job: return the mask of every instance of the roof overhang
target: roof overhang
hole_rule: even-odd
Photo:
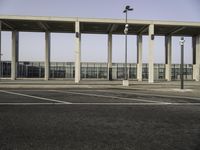
[[[75,33],[75,22],[78,21],[80,22],[80,33],[97,34],[106,34],[110,33],[115,34],[124,34],[124,27],[125,21],[118,19],[103,19],[81,18],[77,18],[55,17],[47,17],[25,16],[0,16],[0,20],[2,23],[2,31],[10,31],[33,32],[44,32],[48,31],[50,32],[71,33]],[[148,27],[150,24],[154,24],[154,29],[155,35],[161,35],[184,36],[193,36],[200,35],[200,22],[185,22],[167,21],[163,21],[141,20],[132,20],[128,20],[129,28],[129,34],[134,35],[140,34],[147,35],[148,33]]]

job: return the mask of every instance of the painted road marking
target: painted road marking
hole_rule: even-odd
[[[128,94],[132,95],[136,94],[141,96],[145,95],[146,96],[153,96],[157,97],[170,98],[177,98],[182,99],[180,98],[185,99],[187,99],[200,101],[200,96],[199,98],[197,97],[191,97],[183,96],[185,97],[181,96],[175,96],[177,95],[172,96],[166,95],[154,94],[142,93],[132,92],[128,92],[114,91],[100,90],[96,90],[99,91],[110,93],[115,93]]]
[[[52,91],[62,93],[67,93],[79,95],[93,96],[98,97],[113,98],[118,99],[122,99],[135,101],[139,101],[150,102],[148,103],[141,103],[143,102],[137,103],[101,103],[72,103],[64,101],[47,98],[35,96],[24,94],[13,92],[2,90],[0,90],[0,92],[16,95],[27,97],[29,97],[42,100],[54,102],[55,103],[0,103],[0,106],[5,105],[14,105],[18,106],[23,105],[120,105],[124,106],[128,105],[143,106],[154,106],[158,105],[175,106],[200,106],[200,103],[181,103],[165,102],[152,101],[154,102],[150,101],[152,100],[135,99],[129,98],[117,97],[94,94],[90,94],[75,92],[67,91],[49,90],[47,91]]]
[[[40,105],[38,106],[42,105],[40,106],[49,105],[55,105],[53,106],[60,105],[81,105],[85,106],[94,105],[94,106],[96,105],[100,105],[104,106],[108,105],[113,106],[200,106],[200,103],[0,103],[0,106],[27,106],[25,105],[29,106]]]
[[[19,106],[28,105],[66,105],[64,104],[68,105],[68,103],[0,103],[0,107],[2,105],[14,105],[18,106],[19,104]]]
[[[140,99],[128,98],[113,96],[107,96],[98,94],[94,94],[84,93],[78,92],[66,91],[54,90],[50,90],[52,91],[61,93],[65,93],[79,95],[90,96],[94,97],[107,98],[117,99],[126,100],[137,101],[142,102],[157,103],[164,103],[166,102],[161,102],[150,100]]]
[[[55,102],[59,103],[63,103],[70,104],[70,102],[63,101],[54,99],[47,98],[35,96],[26,94],[19,93],[13,92],[2,90],[0,90],[0,92],[9,94],[22,96],[26,97],[33,98],[41,100]]]
[[[177,106],[200,106],[200,103],[166,103],[168,102],[164,103],[163,102],[159,103],[73,103],[69,105],[123,105],[121,106],[125,105],[126,107],[126,105],[145,106],[163,106],[161,105],[170,106],[174,106],[172,105]]]
[[[131,92],[123,91],[124,92],[116,90],[112,90],[108,89],[109,90],[104,90],[92,89],[94,91],[98,91],[96,92],[100,91],[108,93],[117,93],[126,94],[135,95],[133,94],[144,96],[142,95],[149,96],[161,97],[166,98],[177,98],[181,99],[181,98],[185,99],[194,100],[200,101],[200,97],[190,97],[184,96],[186,97],[180,96],[173,95],[175,96],[166,95],[162,94],[163,95],[159,94],[154,94],[146,93],[138,92],[140,93],[136,92],[133,92],[135,91]],[[34,90],[36,89],[32,90],[28,90],[26,89],[22,91],[53,91],[51,90],[46,90],[40,89],[42,90]],[[80,90],[83,91],[91,91],[91,89],[81,90],[83,89]],[[78,90],[69,90],[72,92],[76,92]],[[19,91],[19,92],[22,90],[11,90],[14,91]]]

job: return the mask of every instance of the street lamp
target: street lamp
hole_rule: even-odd
[[[180,41],[178,42],[180,42],[181,50],[181,62],[180,71],[181,85],[181,89],[184,89],[184,66],[183,68],[184,64],[184,41],[185,43],[184,37],[181,37]]]
[[[128,78],[127,69],[127,40],[128,28],[129,26],[127,22],[127,15],[128,11],[133,11],[133,8],[129,8],[131,7],[128,5],[124,8],[126,9],[122,12],[126,14],[125,17],[125,27],[124,31],[125,37],[125,62],[124,71],[124,75],[123,86],[129,86]]]

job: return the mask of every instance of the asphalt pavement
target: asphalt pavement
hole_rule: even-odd
[[[200,150],[200,99],[199,92],[195,90],[198,89],[198,83],[188,82],[184,91],[177,88],[178,82],[173,84],[165,83],[157,83],[153,85],[146,83],[139,84],[133,83],[128,87],[124,87],[117,83],[111,85],[99,83],[95,85],[94,81],[89,84],[81,83],[80,85],[70,84],[66,86],[66,82],[59,84],[54,81],[42,82],[41,85],[49,86],[49,88],[41,87],[37,89],[38,84],[28,81],[16,81],[13,83],[4,83],[4,85],[21,85],[21,88],[8,87],[0,89],[0,149],[3,150],[36,150],[95,150],[175,150]],[[36,87],[25,87],[32,84]],[[55,84],[61,87],[56,87]]]

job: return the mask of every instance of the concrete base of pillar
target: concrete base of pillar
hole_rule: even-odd
[[[138,64],[137,65],[137,79],[138,81],[142,81],[142,65]]]
[[[129,86],[129,80],[123,80],[123,86]]]
[[[141,82],[143,81],[142,77],[137,77],[137,79],[140,83]]]
[[[200,81],[200,69],[198,65],[193,65],[193,79],[196,81]]]
[[[148,80],[148,84],[149,82],[150,84],[155,82],[152,80]]]
[[[171,81],[171,65],[166,64],[165,67],[166,68],[165,71],[165,78],[167,81]]]
[[[76,81],[75,79],[75,83],[77,84],[81,82],[80,81]]]

